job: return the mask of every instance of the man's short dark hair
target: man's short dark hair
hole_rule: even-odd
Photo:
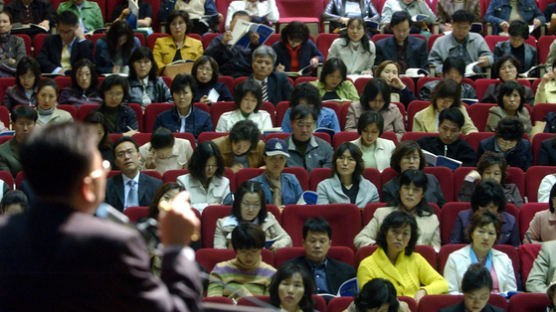
[[[508,31],[509,35],[512,36],[520,36],[525,40],[527,40],[529,36],[529,29],[527,23],[521,20],[513,20],[510,24]]]
[[[303,239],[306,239],[307,236],[309,231],[313,232],[314,233],[325,233],[327,234],[329,239],[333,238],[332,237],[332,230],[329,223],[328,222],[325,218],[318,216],[320,217],[310,218],[306,220],[303,226]]]
[[[473,23],[474,19],[475,19],[473,14],[467,10],[461,9],[462,10],[457,10],[452,16],[452,23]]]
[[[78,25],[79,21],[79,19],[77,15],[71,11],[67,10],[62,12],[58,15],[58,24],[74,26]]]
[[[156,150],[159,149],[173,147],[175,140],[174,136],[173,136],[171,131],[168,129],[163,127],[159,127],[153,133],[150,139],[151,147]]]
[[[251,145],[251,150],[256,149],[260,138],[260,131],[257,126],[253,121],[249,120],[243,120],[236,122],[230,131],[229,137],[230,141],[234,143],[238,142],[242,140],[246,140],[250,141]]]
[[[42,197],[69,197],[75,192],[82,179],[90,173],[97,144],[97,134],[94,127],[78,122],[71,122],[47,126],[39,129],[35,129],[23,143],[20,150],[20,160],[26,177],[37,196]]]
[[[259,225],[244,222],[235,227],[231,235],[231,241],[234,251],[242,249],[260,249],[264,248],[265,244],[265,235]]]
[[[447,57],[443,63],[442,71],[443,75],[447,74],[451,69],[455,69],[459,72],[461,76],[464,76],[465,72],[465,66],[466,66],[465,62],[463,58],[453,57]]]
[[[302,82],[304,83],[297,84],[291,93],[290,98],[290,107],[292,108],[298,105],[301,100],[305,100],[307,104],[311,105],[317,114],[317,116],[322,108],[322,100],[318,89],[313,84],[306,82]]]
[[[116,153],[116,148],[121,144],[125,142],[129,142],[133,144],[136,149],[136,151],[139,151],[139,147],[136,141],[136,140],[131,137],[127,136],[121,136],[113,143],[112,148],[113,152]]]
[[[299,104],[292,108],[290,112],[290,122],[296,121],[297,120],[304,119],[309,116],[313,116],[312,117],[316,123],[318,116],[315,110],[310,107],[307,105],[303,104]]]
[[[491,275],[488,269],[481,263],[474,263],[469,266],[463,276],[461,287],[463,293],[468,293],[485,287],[492,291],[493,287],[493,283]]]
[[[505,140],[512,141],[517,141],[521,140],[525,132],[523,122],[516,117],[505,117],[499,121],[496,127],[495,131],[495,135],[497,138],[501,138]]]
[[[232,16],[232,20],[237,16],[245,16],[249,17],[249,13],[247,11],[243,10],[239,10],[239,11],[234,12]]]
[[[38,117],[37,111],[29,106],[25,105],[20,105],[22,106],[17,106],[13,111],[11,115],[12,122],[16,122],[19,118],[21,118],[29,120],[36,122]]]
[[[411,27],[411,18],[409,14],[405,11],[397,11],[393,13],[391,18],[390,27],[393,27],[405,21],[408,21],[408,24],[409,22]]]
[[[439,126],[445,119],[454,123],[461,129],[464,123],[464,117],[459,108],[455,107],[449,107],[449,108],[442,110],[439,115]]]

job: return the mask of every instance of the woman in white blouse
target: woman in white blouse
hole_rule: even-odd
[[[333,42],[328,51],[328,59],[335,57],[339,58],[343,61],[347,68],[347,74],[349,75],[353,74],[372,75],[372,69],[375,60],[376,52],[374,43],[367,38],[365,23],[361,18],[357,18],[350,18],[347,25],[347,30],[346,34],[335,40]]]

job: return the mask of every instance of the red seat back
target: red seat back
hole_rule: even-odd
[[[487,103],[475,103],[469,107],[468,112],[471,119],[477,128],[481,132],[485,132],[486,124],[489,113],[491,107],[497,106],[497,104]]]
[[[518,247],[518,252],[520,268],[521,278],[524,289],[529,274],[532,268],[533,264],[537,257],[541,249],[542,245],[540,244],[523,244]]]
[[[526,194],[529,202],[538,202],[538,192],[539,186],[543,178],[547,175],[556,173],[556,167],[552,166],[533,166],[529,167],[525,174],[525,180],[527,181],[526,188]]]
[[[454,199],[453,186],[453,176],[452,172],[449,168],[445,167],[425,167],[422,172],[434,175],[438,180],[446,201],[451,201]]]
[[[268,304],[270,303],[270,297],[268,296],[255,296],[251,297],[243,297],[238,300],[238,305],[255,307],[259,307],[259,304],[255,302],[251,299],[250,301],[250,298],[254,298],[258,300],[262,301]],[[314,303],[314,307],[317,311],[322,312],[323,312],[327,311],[326,306],[326,302],[323,297],[313,294],[312,297]]]
[[[215,265],[221,262],[229,260],[234,258],[236,254],[233,249],[220,249],[206,248],[202,248],[197,250],[195,254],[195,258],[198,263],[204,266],[204,267],[208,272],[212,271]],[[272,265],[274,262],[274,257],[272,252],[268,249],[262,249],[262,261],[268,264]]]
[[[133,223],[137,222],[139,219],[148,217],[149,211],[149,207],[147,206],[132,206],[127,208],[122,212],[130,219],[130,221]]]
[[[521,240],[523,242],[525,234],[529,228],[530,223],[533,219],[536,213],[545,210],[549,209],[548,203],[525,203],[520,207],[519,216],[519,228],[521,235]]]
[[[339,35],[338,34],[328,33],[319,33],[317,36],[316,41],[316,45],[319,50],[322,54],[325,60],[328,58],[328,51],[333,41],[339,37]]]
[[[539,133],[534,135],[531,145],[532,145],[533,161],[534,164],[537,164],[537,159],[540,149],[542,142],[546,140],[551,139],[554,137],[554,133]]]
[[[556,36],[550,36],[546,35],[540,37],[537,43],[538,57],[539,63],[542,64],[546,63],[547,58],[549,51],[551,43],[555,40],[556,40]]]
[[[331,168],[315,168],[310,172],[309,177],[309,189],[313,191],[316,191],[318,184],[322,181],[331,177],[332,172]]]
[[[508,312],[533,312],[544,311],[548,305],[552,303],[549,299],[546,294],[542,293],[518,293],[510,298],[509,308]]]
[[[432,104],[428,101],[415,100],[411,102],[410,102],[407,108],[408,128],[408,130],[412,131],[413,129],[413,119],[416,113],[428,107],[428,106]]]

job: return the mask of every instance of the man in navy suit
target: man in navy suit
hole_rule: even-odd
[[[122,136],[114,143],[113,147],[115,158],[114,162],[121,170],[121,174],[116,175],[108,179],[106,186],[106,198],[105,202],[122,211],[131,206],[149,206],[154,195],[162,183],[159,179],[154,178],[140,172],[139,161],[141,156],[136,142],[132,137]]]
[[[404,11],[398,11],[393,14],[391,19],[390,26],[395,36],[380,40],[376,42],[376,57],[375,64],[379,64],[385,60],[391,60],[397,62],[400,66],[401,71],[400,74],[405,72],[407,68],[427,68],[427,51],[426,42],[422,39],[409,35],[411,27],[409,14]]]
[[[159,229],[161,241],[164,246],[160,279],[154,276],[150,269],[150,257],[142,237],[137,230],[95,217],[93,213],[104,199],[106,178],[111,164],[103,159],[97,148],[97,132],[94,127],[78,123],[65,123],[45,127],[33,132],[21,146],[21,161],[26,177],[38,198],[26,212],[8,217],[0,218],[0,311],[100,311],[115,310],[138,311],[198,311],[202,292],[201,282],[193,251],[188,246],[195,230],[199,228],[199,221],[192,212],[186,192],[178,194],[159,217]]]
[[[249,76],[262,86],[263,96],[263,101],[267,101],[276,105],[281,101],[288,101],[293,88],[289,81],[288,77],[283,73],[274,71],[274,67],[277,57],[276,52],[270,46],[262,45],[253,51],[252,60],[253,75]]]
[[[43,73],[64,74],[71,71],[71,66],[77,61],[83,58],[89,58],[92,62],[92,57],[93,43],[85,38],[82,28],[79,27],[79,21],[77,16],[71,11],[64,11],[59,15],[58,26],[57,25],[59,34],[47,36],[37,58]]]

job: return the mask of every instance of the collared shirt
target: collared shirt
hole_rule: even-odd
[[[122,172],[122,176],[124,187],[124,207],[128,207],[127,203],[128,199],[129,188],[128,181],[132,180],[135,181],[135,185],[137,192],[137,199],[139,202],[139,191],[138,193],[139,186],[139,182],[140,172],[138,172],[134,178],[130,178],[124,174]]]
[[[77,38],[77,37],[74,36],[74,37],[70,43],[68,45],[68,49],[67,47],[68,52],[70,55],[71,56],[72,47],[75,42],[76,42]],[[51,72],[53,73],[57,73],[62,67],[60,66],[58,67],[57,67]],[[82,39],[84,40],[80,40],[79,42],[85,41],[87,39]],[[64,46],[65,44],[62,40],[62,45]]]
[[[328,261],[326,257],[325,259],[322,263],[318,264],[311,261],[307,259],[307,261],[312,271],[314,282],[315,280],[316,292],[319,293],[329,293],[328,285],[327,281],[326,268]]]
[[[408,66],[406,57],[406,53],[408,44],[408,38],[406,38],[403,42],[402,46],[396,43],[397,49],[397,57],[398,63],[400,66],[400,73],[404,73],[407,70]]]

